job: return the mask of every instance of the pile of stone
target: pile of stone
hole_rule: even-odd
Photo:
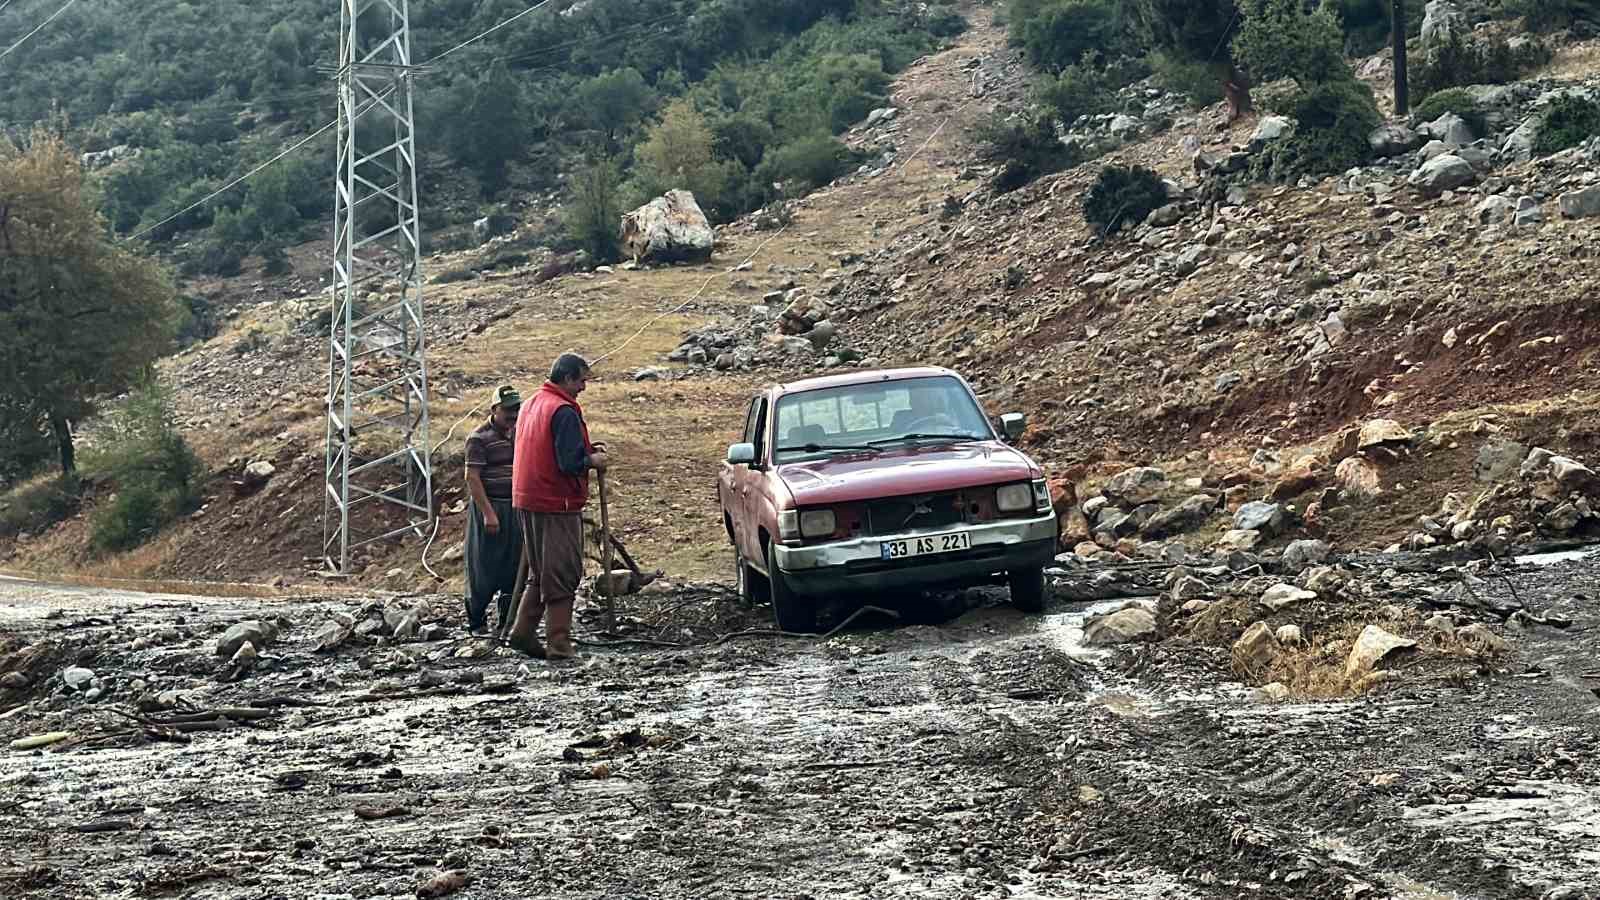
[[[735,325],[725,322],[686,334],[684,341],[667,356],[668,361],[721,371],[747,371],[757,369],[800,371],[876,364],[856,350],[836,344],[838,330],[829,317],[831,312],[828,300],[791,285],[764,294],[762,303],[751,306],[744,321]],[[656,380],[671,374],[659,368],[648,368],[635,373],[635,380]]]

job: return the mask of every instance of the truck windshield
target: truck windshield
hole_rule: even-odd
[[[993,430],[968,390],[957,379],[947,376],[926,377],[814,390],[785,396],[778,401],[776,423],[777,458],[782,461],[808,455],[868,448],[887,448],[897,443],[909,444],[993,439]]]

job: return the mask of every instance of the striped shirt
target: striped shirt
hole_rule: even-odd
[[[491,419],[467,437],[465,448],[465,459],[468,469],[477,469],[484,486],[487,497],[492,501],[510,501],[512,497],[512,488],[514,449],[514,435],[500,431]]]

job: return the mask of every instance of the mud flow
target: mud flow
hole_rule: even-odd
[[[1,667],[10,670],[0,718],[0,804],[0,881],[7,896],[61,897],[732,897],[1153,898],[1230,897],[1579,898],[1600,896],[1600,812],[1592,558],[1515,566],[1516,577],[1489,585],[1572,625],[1505,628],[1513,649],[1495,659],[1446,665],[1424,656],[1360,698],[1266,700],[1229,671],[1225,651],[1180,637],[1167,608],[1126,572],[1120,597],[1067,601],[1105,577],[1056,572],[1056,598],[1042,617],[1010,611],[1003,589],[899,601],[900,620],[869,613],[825,640],[763,635],[765,610],[740,608],[723,588],[655,585],[648,602],[685,609],[739,636],[718,641],[692,622],[627,644],[586,643],[579,661],[551,666],[466,636],[453,598],[323,599],[209,598],[0,582]],[[1084,633],[1129,603],[1157,611],[1163,633],[1145,643],[1097,646]],[[1354,573],[1399,602],[1446,583],[1443,575],[1367,567]],[[259,626],[254,658],[216,646]]]

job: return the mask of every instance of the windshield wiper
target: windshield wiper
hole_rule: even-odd
[[[875,440],[870,442],[874,446],[893,443],[923,440],[943,440],[971,442],[983,440],[982,437],[970,434],[920,433],[913,433],[891,438]]]
[[[777,452],[845,452],[864,451],[877,452],[879,448],[868,445],[843,445],[808,443],[804,445],[781,447],[777,448]]]

